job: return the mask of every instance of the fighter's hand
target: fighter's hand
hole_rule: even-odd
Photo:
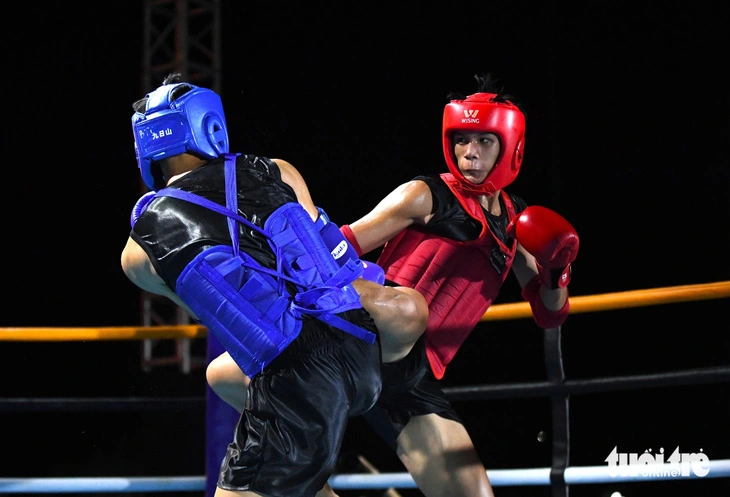
[[[531,254],[535,257],[541,282],[550,289],[566,287],[571,280],[571,264],[576,258],[579,246],[579,238],[576,231],[570,223],[557,213],[547,208],[539,206],[529,206],[509,223],[507,230],[508,235],[514,238]]]

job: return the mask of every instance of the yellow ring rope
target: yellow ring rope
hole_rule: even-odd
[[[200,325],[167,325],[169,326],[103,327],[91,328],[69,327],[18,327],[0,328],[0,341],[78,341],[125,340],[203,338],[207,336],[207,328]],[[730,297],[730,281],[600,294],[588,296],[571,296],[571,314],[582,313],[683,302],[726,298]],[[506,320],[532,317],[528,302],[515,303],[499,304],[490,307],[483,317],[482,321]]]

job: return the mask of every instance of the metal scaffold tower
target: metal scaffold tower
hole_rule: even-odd
[[[182,76],[183,80],[221,92],[221,9],[220,0],[144,0],[144,23],[141,92],[143,94],[157,87],[168,74],[178,71]],[[148,339],[142,342],[142,369],[149,372],[154,366],[177,364],[183,373],[189,373],[193,367],[205,364],[205,354],[194,357],[192,339],[177,339],[172,342]],[[142,322],[143,326],[190,324],[190,318],[184,311],[167,299],[142,291],[141,300]],[[141,194],[149,190],[140,182]]]

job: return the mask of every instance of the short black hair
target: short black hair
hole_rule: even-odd
[[[499,102],[509,102],[518,107],[525,117],[526,118],[524,110],[514,95],[507,93],[497,77],[492,73],[487,73],[475,74],[474,77],[477,82],[477,92],[482,93],[491,93],[496,94],[493,100]],[[452,100],[464,100],[466,95],[456,92],[451,92],[447,95],[447,99]]]
[[[181,73],[174,72],[169,74],[162,79],[162,86],[177,83],[182,83],[182,77]],[[189,84],[185,83],[175,88],[171,95],[171,101],[175,100],[184,94],[192,90],[192,88]],[[148,98],[146,96],[133,103],[133,108],[135,112],[145,113]]]

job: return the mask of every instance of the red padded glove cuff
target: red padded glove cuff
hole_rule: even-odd
[[[567,299],[563,308],[558,311],[551,311],[544,306],[540,297],[540,290],[542,283],[539,276],[535,276],[522,290],[522,296],[530,305],[533,314],[533,318],[537,325],[544,329],[551,328],[555,328],[562,325],[569,313],[570,307],[569,299]]]
[[[340,230],[344,236],[351,245],[355,250],[359,258],[363,255],[362,250],[358,243],[354,234],[348,224],[343,224],[345,225],[340,226]]]
[[[563,268],[551,268],[542,266],[538,260],[536,263],[540,279],[543,285],[550,289],[565,288],[571,280],[572,270],[571,264],[569,264]]]

